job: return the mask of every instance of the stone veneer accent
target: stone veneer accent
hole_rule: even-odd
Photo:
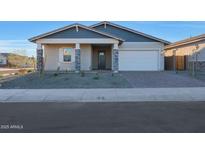
[[[38,71],[42,72],[43,70],[43,49],[37,49],[37,71]]]
[[[113,53],[112,58],[112,68],[114,72],[118,72],[119,68],[119,53],[118,49],[113,49],[113,52],[112,55]]]
[[[80,60],[80,49],[75,49],[75,69],[78,73],[79,72],[81,67]]]

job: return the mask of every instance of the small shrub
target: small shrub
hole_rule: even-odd
[[[43,70],[39,72],[40,78],[42,78],[43,79],[45,75],[45,72]]]
[[[18,75],[20,73],[15,72],[17,73],[14,73],[14,75]]]
[[[56,72],[55,71],[54,76],[58,76],[60,71],[60,67],[58,65]]]
[[[111,76],[112,74],[112,77],[114,77],[114,73],[112,72]]]
[[[69,80],[69,78],[64,78],[65,81]]]
[[[97,72],[93,78],[95,80],[99,80],[99,74]]]
[[[58,77],[58,73],[54,73],[55,78],[57,75]]]
[[[30,73],[34,71],[33,70],[29,70],[26,72]]]
[[[20,69],[18,72],[22,75],[23,75],[27,73],[27,70],[25,69]]]
[[[80,74],[81,77],[85,77],[85,72],[83,71],[81,71]]]
[[[99,80],[99,77],[96,76],[92,78],[95,80]]]
[[[57,67],[57,72],[61,71],[60,70],[60,66]]]

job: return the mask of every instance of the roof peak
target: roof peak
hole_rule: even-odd
[[[56,29],[52,31],[39,35],[36,36],[29,39],[29,41],[34,42],[38,39],[54,34],[68,29],[73,27],[78,26],[85,29],[89,30],[102,35],[116,39],[121,41],[125,41],[123,39],[113,36],[110,34],[108,34],[104,32],[99,31],[89,26],[86,26],[82,24],[77,23],[73,23],[73,24],[67,26],[61,27],[63,28]]]
[[[158,42],[162,42],[166,44],[170,44],[171,42],[165,40],[152,36],[148,34],[143,33],[133,29],[120,25],[112,22],[107,21],[103,21],[101,22],[100,22],[90,26],[90,27],[95,28],[93,27],[97,27],[103,24],[105,24],[105,23],[118,28],[128,31],[132,33],[133,33],[144,36],[145,37],[155,40],[160,41]]]

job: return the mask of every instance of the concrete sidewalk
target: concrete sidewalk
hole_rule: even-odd
[[[0,103],[19,102],[57,102],[131,102],[154,101],[205,101],[205,88],[196,87],[198,88],[140,88],[118,89],[0,89]]]

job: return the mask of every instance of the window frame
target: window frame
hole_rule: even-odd
[[[63,58],[62,56],[63,63],[72,63],[72,56],[73,48],[69,47],[64,47],[63,50],[63,55],[62,53]],[[64,53],[66,49],[70,49],[70,61],[65,61],[64,59]]]

